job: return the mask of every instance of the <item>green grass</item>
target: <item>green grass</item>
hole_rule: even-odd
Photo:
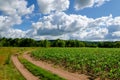
[[[31,63],[25,59],[21,58],[19,58],[21,62],[30,72],[36,76],[38,76],[40,80],[66,80],[52,73],[37,66]]]
[[[29,50],[30,51],[36,48],[24,48],[20,47],[22,48],[14,47],[0,47],[0,80],[25,80],[23,76],[18,72],[20,71],[17,71],[17,70],[14,66],[11,60],[10,59],[11,55],[17,53],[23,53],[24,51],[28,51]]]
[[[32,56],[34,56],[36,58],[40,60],[47,61],[54,63],[56,65],[62,66],[66,69],[73,72],[83,73],[89,75],[94,78],[99,77],[102,79],[109,78],[107,79],[116,80],[120,80],[120,49],[118,48],[39,48],[41,49],[32,52]]]
[[[12,48],[8,47],[10,48],[4,47],[0,47],[0,80],[25,80],[23,76],[19,73],[13,65],[10,59],[11,55],[19,50],[18,48]]]

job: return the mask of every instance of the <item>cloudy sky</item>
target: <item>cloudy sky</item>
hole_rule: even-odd
[[[0,39],[1,37],[14,38],[32,38],[37,40],[50,39],[62,39],[66,40],[73,39],[88,41],[98,41],[109,40],[111,41],[120,40],[120,5],[119,7],[120,0],[0,0]]]

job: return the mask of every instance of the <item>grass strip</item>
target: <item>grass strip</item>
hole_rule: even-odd
[[[0,80],[25,80],[25,79],[19,72],[13,64],[13,62],[11,60],[11,55],[15,53],[18,53],[16,52],[20,50],[20,48],[14,47],[0,47]]]
[[[36,76],[39,76],[39,79],[44,80],[65,80],[65,79],[60,77],[57,75],[52,73],[37,66],[31,63],[25,59],[23,58],[19,58],[20,62],[33,74]]]

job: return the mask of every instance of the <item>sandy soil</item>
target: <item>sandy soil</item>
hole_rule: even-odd
[[[89,77],[83,74],[71,73],[60,68],[56,68],[51,65],[53,64],[49,64],[45,62],[41,61],[37,61],[29,56],[31,55],[26,53],[23,55],[23,57],[32,63],[40,67],[49,71],[62,77],[68,80],[90,80],[87,78]]]
[[[12,61],[15,66],[24,77],[26,80],[39,80],[38,77],[35,76],[26,69],[19,61],[17,57],[18,56],[13,55],[11,58]]]

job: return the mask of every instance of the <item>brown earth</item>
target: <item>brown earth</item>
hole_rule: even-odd
[[[20,63],[17,56],[15,55],[14,54],[11,58],[12,61],[15,66],[24,77],[26,80],[39,80],[38,77],[35,76],[24,67],[23,64]]]
[[[58,75],[59,76],[60,76],[68,80],[90,80],[87,78],[89,77],[83,74],[71,73],[62,69],[57,67],[58,68],[53,67],[52,64],[49,64],[45,62],[36,60],[31,57],[30,58],[30,54],[26,54],[26,52],[23,56],[23,57],[32,63],[40,67],[53,73]]]

